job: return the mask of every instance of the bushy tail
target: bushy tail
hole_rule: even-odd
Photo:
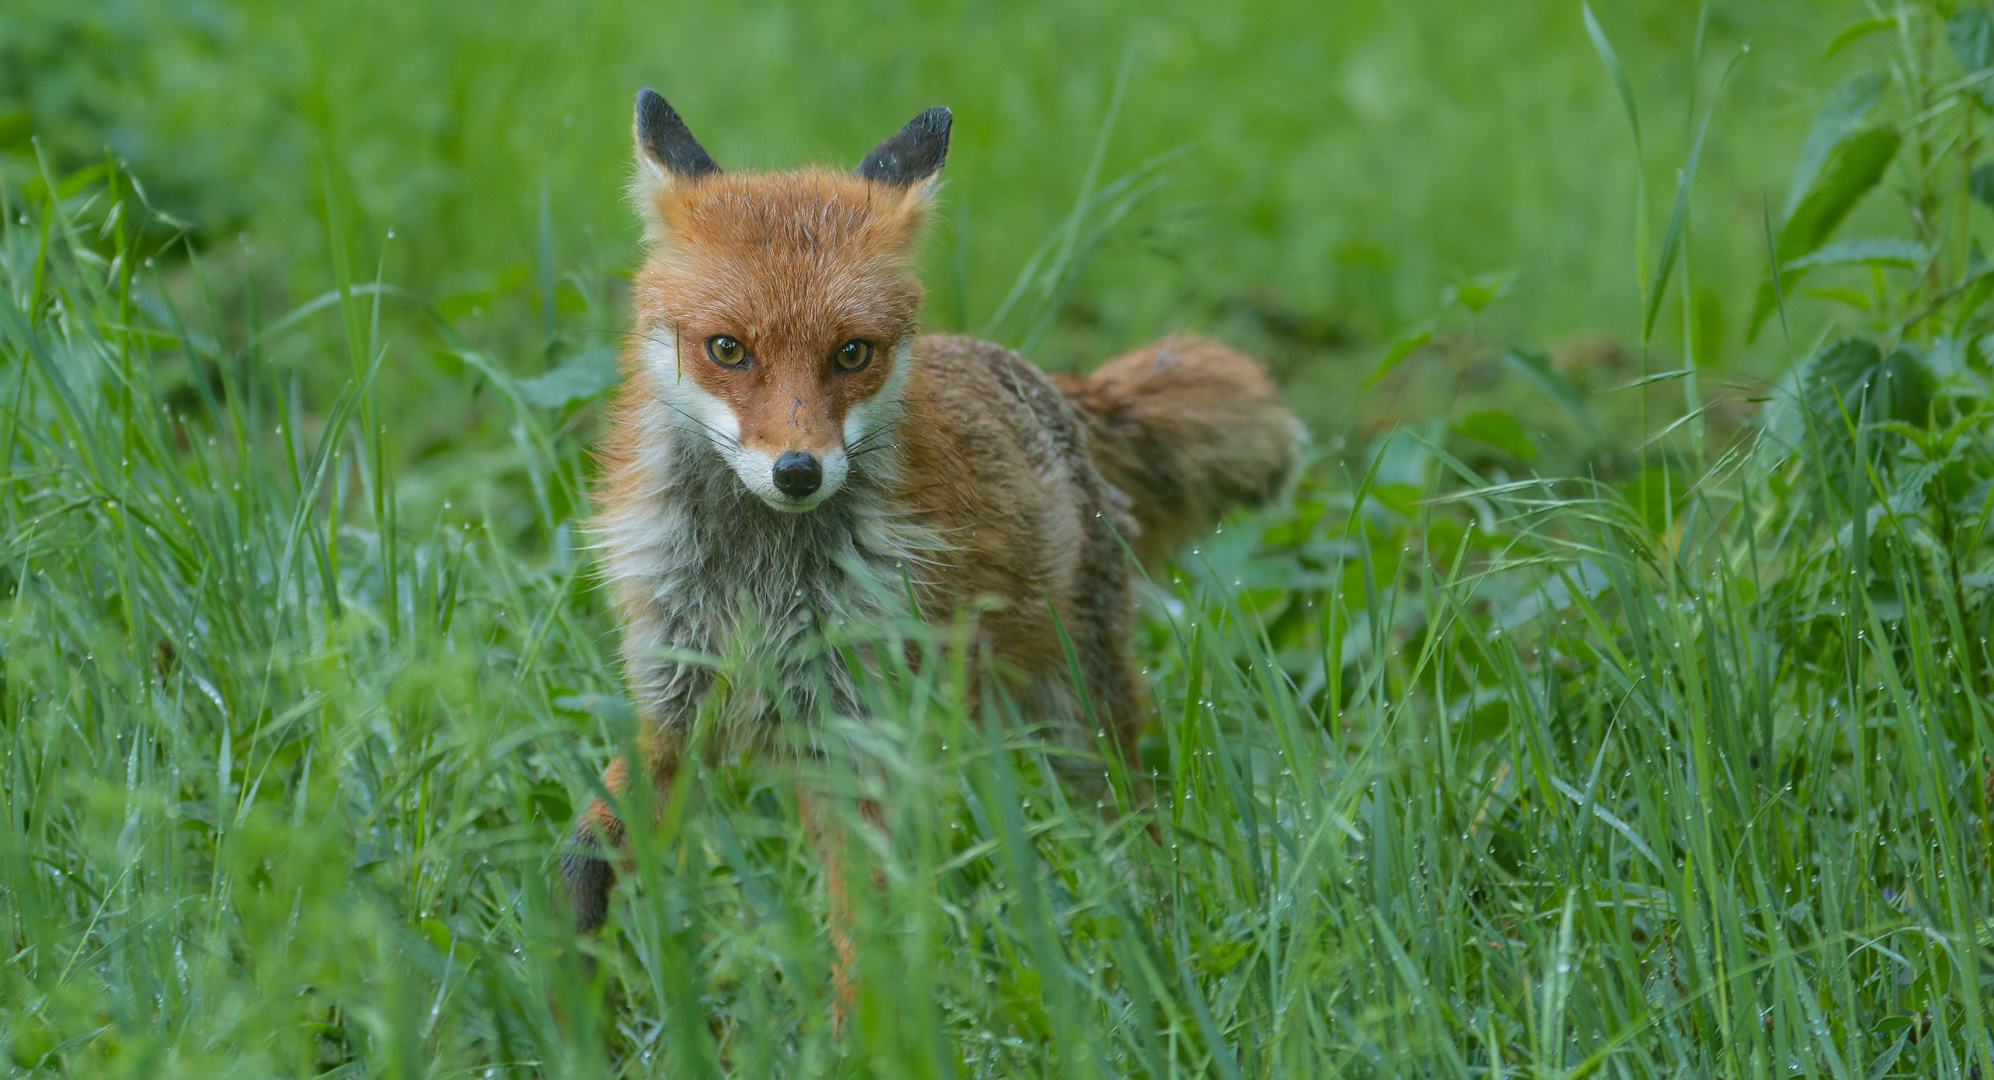
[[[1111,360],[1086,378],[1058,377],[1059,386],[1078,404],[1090,427],[1094,461],[1105,478],[1130,496],[1142,532],[1130,542],[1145,565],[1155,567],[1181,539],[1210,529],[1231,507],[1264,503],[1283,495],[1299,468],[1304,429],[1284,404],[1262,364],[1251,357],[1204,338],[1173,337]]]

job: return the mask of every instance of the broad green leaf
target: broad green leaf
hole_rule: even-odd
[[[1845,415],[1867,423],[1894,421],[1918,425],[1926,422],[1935,380],[1918,347],[1904,343],[1886,354],[1868,338],[1851,337],[1835,340],[1797,367],[1776,395],[1766,421],[1773,434],[1792,447],[1802,446],[1807,416],[1811,416],[1826,436],[1840,440],[1848,438]]]
[[[1395,340],[1385,356],[1365,381],[1366,387],[1375,385],[1412,354],[1432,341],[1434,334],[1432,323],[1423,323],[1410,330]]]
[[[1474,314],[1479,314],[1498,300],[1509,294],[1516,275],[1512,269],[1479,274],[1469,280],[1448,286],[1443,293],[1443,305],[1457,305]]]
[[[1543,350],[1534,346],[1515,346],[1504,355],[1504,363],[1575,419],[1591,428],[1593,421],[1580,393],[1568,379],[1552,365],[1550,356]]]
[[[1850,135],[1836,147],[1807,194],[1789,215],[1780,237],[1780,256],[1783,264],[1818,249],[1857,203],[1879,182],[1901,144],[1901,135],[1892,127],[1879,125],[1865,128]]]
[[[1803,144],[1799,161],[1795,168],[1782,218],[1791,220],[1832,154],[1864,123],[1881,99],[1884,84],[1881,74],[1870,72],[1854,76],[1832,92],[1824,102]]]
[[[1455,426],[1456,432],[1464,437],[1488,444],[1524,460],[1535,460],[1538,451],[1516,419],[1506,413],[1490,411],[1473,413],[1461,419]]]
[[[1802,387],[1814,401],[1827,405],[1854,397],[1881,362],[1882,353],[1875,343],[1865,338],[1849,337],[1832,342],[1803,364],[1800,372]]]
[[[1994,209],[1994,159],[1976,164],[1969,174],[1969,190],[1971,197]]]
[[[596,346],[582,352],[564,364],[539,376],[517,381],[517,389],[521,398],[535,405],[550,408],[562,408],[572,404],[594,399],[613,387],[621,379],[614,346]]]
[[[1994,18],[1982,2],[1963,3],[1946,26],[1947,41],[1955,58],[1969,76],[1983,76],[1974,88],[1983,102],[1994,104],[1994,87],[1987,76],[1994,74],[1988,70],[1994,67]]]
[[[1903,342],[1892,350],[1878,370],[1870,389],[1871,407],[1867,416],[1921,425],[1930,422],[1930,405],[1936,382],[1919,346]]]
[[[0,107],[0,147],[13,147],[26,144],[33,133],[34,125],[32,116],[24,109],[17,107]]]
[[[1932,257],[1930,249],[1909,239],[1899,238],[1871,238],[1846,240],[1826,245],[1811,253],[1787,263],[1784,269],[1787,273],[1815,267],[1860,265],[1871,266],[1916,267],[1922,265]]]
[[[1833,39],[1824,54],[1823,59],[1830,59],[1844,49],[1874,33],[1893,28],[1897,25],[1897,19],[1893,17],[1863,19],[1846,28]]]
[[[1878,183],[1901,145],[1901,136],[1893,127],[1872,125],[1853,134],[1838,144],[1808,191],[1788,217],[1777,243],[1777,263],[1789,269],[1799,260],[1820,250],[1835,228]],[[1748,340],[1753,338],[1777,304],[1777,293],[1769,276],[1760,288],[1748,330]],[[1804,269],[1782,270],[1780,286],[1790,296]]]
[[[1805,295],[1844,305],[1858,311],[1867,312],[1874,310],[1874,302],[1871,294],[1861,289],[1826,287],[1811,287],[1803,291]]]

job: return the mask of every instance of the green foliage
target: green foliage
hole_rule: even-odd
[[[1763,283],[1753,313],[1750,332],[1754,335],[1776,306],[1778,291],[1796,286],[1805,270],[1817,265],[1912,265],[1921,249],[1889,241],[1855,242],[1832,252],[1824,248],[1834,231],[1879,182],[1896,155],[1903,138],[1892,124],[1865,125],[1864,121],[1881,100],[1884,81],[1880,73],[1870,72],[1853,77],[1831,95],[1816,118],[1796,168],[1769,272],[1782,280]]]
[[[1994,601],[1994,321],[1972,176],[1986,125],[1961,12],[1920,5],[1853,25],[1828,47],[1876,73],[1832,97],[1763,256],[1793,326],[1825,325],[1734,436],[1704,430],[1703,232],[1684,224],[1621,304],[1644,348],[1630,387],[1609,396],[1545,349],[1504,340],[1528,275],[1464,274],[1388,358],[1400,379],[1447,373],[1436,415],[1314,469],[1288,507],[1228,522],[1145,591],[1141,650],[1158,714],[1137,774],[1040,742],[1013,702],[971,701],[954,628],[848,627],[834,644],[870,654],[864,719],[816,718],[828,758],[804,769],[857,902],[848,1022],[835,1025],[823,864],[797,805],[798,771],[770,760],[702,759],[667,807],[632,793],[630,868],[603,938],[576,940],[555,889],[553,857],[604,763],[634,738],[583,536],[591,438],[621,316],[597,259],[568,254],[536,207],[533,258],[463,286],[397,277],[363,221],[366,167],[311,183],[331,277],[191,242],[123,168],[60,160],[55,140],[0,183],[0,933],[0,1068],[66,1076],[1960,1076],[1994,1071]],[[1000,332],[1056,338],[1092,278],[1158,172],[1102,165],[1018,248]],[[1608,450],[1562,480],[1560,435],[1464,396],[1493,372]],[[1637,96],[1598,19],[1563,13],[1611,62],[1591,94]],[[1643,330],[1665,294],[1684,303],[1681,365]],[[1632,428],[1623,399],[1681,390],[1682,406]],[[288,303],[264,275],[315,282]],[[1709,195],[1683,179],[1681,222]],[[1872,237],[1832,239],[1851,214]],[[380,34],[427,25],[408,10]],[[1911,211],[1888,227],[1881,194]],[[730,684],[759,676],[722,658]]]
[[[570,277],[622,269],[636,231],[622,193],[630,162],[630,103],[637,87],[654,84],[678,106],[723,165],[848,164],[921,108],[945,102],[959,117],[940,219],[928,252],[934,321],[967,332],[984,327],[1039,244],[1066,221],[1098,149],[1101,186],[1163,155],[1189,154],[1107,243],[1114,270],[1081,280],[1044,358],[1077,368],[1187,323],[1229,322],[1286,361],[1362,372],[1356,353],[1417,318],[1450,280],[1493,266],[1517,267],[1516,321],[1546,341],[1595,331],[1635,288],[1620,275],[1593,272],[1622,258],[1627,215],[1620,180],[1633,166],[1573,5],[1563,0],[1320,3],[1284,0],[1215,5],[1185,0],[1034,1],[997,8],[911,1],[549,5],[521,0],[281,0],[12,0],[0,10],[0,158],[17,184],[35,175],[33,134],[60,173],[122,159],[143,179],[151,205],[193,225],[196,246],[232,260],[238,234],[253,239],[266,304],[324,289],[323,162],[372,230],[353,237],[370,270],[381,228],[396,227],[386,275],[452,316],[482,307],[480,346],[537,338],[549,303],[578,303]],[[1760,47],[1728,95],[1739,125],[1717,125],[1703,185],[1757,196],[1806,123],[1787,97],[1817,75],[1812,51],[1769,46],[1824,37],[1838,16],[1806,5],[1739,5],[1712,14],[1709,48]],[[1628,0],[1602,15],[1627,52],[1630,92],[1677,93],[1693,28],[1670,0]],[[1713,199],[1703,254],[1706,277],[1730,296],[1761,270],[1750,222]],[[1686,139],[1668,124],[1650,124],[1648,151],[1677,158]],[[1126,62],[1128,97],[1104,149],[1096,145]],[[1034,330],[1026,311],[1000,332],[1022,341]],[[216,275],[225,300],[240,279]]]

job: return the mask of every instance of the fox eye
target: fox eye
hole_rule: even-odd
[[[840,371],[855,372],[865,367],[872,359],[874,348],[871,343],[863,340],[852,340],[841,346],[834,355],[834,363]]]
[[[748,358],[744,345],[732,336],[719,335],[709,338],[705,343],[706,351],[712,360],[723,367],[736,368],[745,366]]]

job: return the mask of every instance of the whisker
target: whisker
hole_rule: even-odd
[[[870,434],[845,448],[848,454],[854,456],[878,447],[884,439],[886,445],[892,445],[892,441],[886,437],[893,433],[889,431],[881,431]]]
[[[884,450],[896,450],[899,444],[894,442],[872,444],[856,450],[848,451],[846,460],[854,466],[863,459]]]
[[[738,439],[717,428],[658,394],[652,393],[650,398],[688,420],[699,429],[709,442],[718,447],[729,449],[738,449]]]
[[[905,419],[909,409],[903,404],[896,402],[892,405],[900,410],[900,415],[886,419],[874,427],[863,436],[848,446],[847,451],[854,454],[863,449],[870,443],[893,434],[901,420]]]

